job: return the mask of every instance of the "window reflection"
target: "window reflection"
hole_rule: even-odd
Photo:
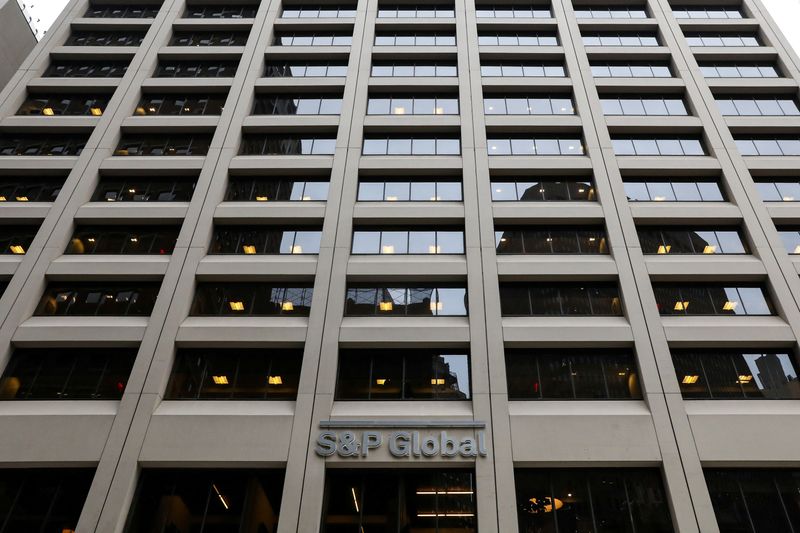
[[[420,6],[410,5],[379,5],[378,14],[378,18],[454,18],[455,14],[453,4],[447,5],[424,5]]]
[[[777,178],[773,179],[762,179],[754,183],[765,202],[795,202],[800,201],[800,179],[786,178]]]
[[[517,95],[499,96],[489,94],[484,96],[484,112],[488,115],[570,115],[575,114],[575,110],[571,95],[547,95],[526,97]]]
[[[521,228],[497,228],[495,232],[495,247],[498,254],[609,254],[604,229],[553,229],[529,227]]]
[[[450,136],[428,137],[400,137],[392,136],[388,137],[368,136],[363,140],[362,155],[461,155],[461,144],[459,138]]]
[[[763,288],[756,286],[727,286],[715,284],[703,285],[682,285],[662,283],[653,284],[658,309],[661,315],[771,315],[775,314],[770,300]]]
[[[291,135],[259,134],[244,134],[238,155],[333,155],[336,147],[336,141],[335,137],[316,134],[319,136],[303,135],[305,136]]]
[[[481,32],[478,36],[478,44],[482,46],[559,46],[558,38],[556,34],[552,34],[529,32],[520,33],[510,32],[496,32],[492,33],[486,32]]]
[[[349,285],[346,295],[345,316],[468,316],[467,294],[465,288],[442,285],[435,287],[416,286],[410,287],[379,287],[364,285]]]
[[[173,252],[180,229],[180,226],[143,226],[137,227],[121,226],[117,227],[111,226],[94,227],[90,226],[83,226],[76,229],[68,246],[65,253],[78,255],[91,254],[133,255],[140,254],[148,254],[167,255]]]
[[[531,137],[490,135],[487,141],[489,156],[508,155],[525,155],[529,156],[540,155],[584,156],[584,146],[581,139],[576,137],[564,137],[564,138],[548,136]]]
[[[644,8],[634,7],[615,6],[611,7],[579,7],[575,9],[575,16],[578,18],[595,18],[602,19],[606,18],[615,19],[641,19],[648,18],[647,12]]]
[[[84,78],[88,77],[109,78],[122,77],[127,70],[129,61],[110,61],[88,60],[57,60],[52,61],[42,77],[70,78]]]
[[[187,202],[191,199],[196,183],[196,179],[191,177],[159,178],[133,177],[102,177],[100,182],[92,198],[92,202]]]
[[[726,97],[718,97],[716,101],[721,112],[725,116],[796,116],[800,115],[800,107],[796,98],[788,97],[754,97],[750,96],[736,97]]]
[[[600,46],[645,47],[649,47],[659,46],[659,42],[657,36],[653,35],[633,33],[615,33],[605,32],[601,33],[584,35],[582,38],[584,46]]]
[[[258,6],[254,4],[231,4],[217,5],[195,4],[189,4],[183,16],[184,18],[231,19],[252,18],[255,16]]]
[[[756,34],[736,33],[729,32],[723,33],[705,33],[689,33],[685,35],[687,42],[690,47],[755,47],[762,46]]]
[[[295,33],[276,33],[273,43],[276,46],[350,46],[352,43],[352,35],[348,34],[331,32],[319,33],[313,33],[297,32]]]
[[[676,7],[671,8],[676,19],[738,19],[745,18],[739,9],[723,6],[704,7]]]
[[[117,156],[202,156],[207,154],[211,139],[211,135],[197,134],[124,134],[113,154]]]
[[[622,316],[623,312],[617,284],[601,283],[584,284],[568,283],[530,284],[520,283],[500,283],[501,312],[503,316]]]
[[[302,19],[311,18],[354,18],[356,14],[356,7],[349,5],[326,5],[322,6],[306,5],[288,5],[284,7],[281,16],[283,18],[298,18]]]
[[[371,76],[376,77],[453,77],[457,76],[457,67],[455,63],[430,61],[419,61],[415,62],[399,61],[391,62],[379,62],[373,63],[371,70]]]
[[[464,233],[460,230],[438,230],[422,228],[412,230],[378,230],[358,229],[353,232],[352,254],[357,255],[361,254],[384,255],[431,254],[464,254]]]
[[[630,96],[608,97],[603,96],[601,99],[604,115],[663,116],[685,116],[689,114],[685,103],[682,97],[638,97]]]
[[[8,134],[0,135],[0,156],[76,156],[80,155],[86,143],[87,136],[80,134]]]
[[[273,115],[339,115],[341,111],[342,100],[341,95],[282,95],[256,96],[253,114],[258,115],[264,114]]]
[[[385,180],[373,178],[361,178],[359,182],[358,195],[358,201],[362,202],[373,201],[400,202],[412,201],[416,202],[463,201],[462,186],[460,180],[427,180],[423,179],[411,181],[404,181],[400,179],[389,179]]]
[[[144,282],[137,282],[133,284],[89,282],[79,282],[71,283],[59,282],[48,285],[34,314],[36,316],[149,316],[153,309],[160,286],[160,283]]]
[[[719,202],[727,200],[717,180],[672,179],[668,178],[628,179],[624,183],[626,195],[629,201],[634,202],[640,201],[651,202]]]
[[[416,33],[379,33],[375,35],[374,46],[456,46],[456,37],[452,34],[445,34],[425,32],[420,32]]]
[[[320,253],[321,230],[301,228],[294,229],[255,227],[221,226],[215,226],[209,253],[214,254],[239,254],[252,255],[256,254],[303,255],[313,255]]]
[[[283,61],[267,63],[265,71],[265,77],[346,77],[348,67],[346,62],[302,61]]]
[[[174,32],[169,42],[169,46],[244,46],[247,42],[249,35],[249,31],[223,31],[204,31],[182,32]]]
[[[522,62],[506,61],[487,61],[481,64],[481,76],[486,77],[566,77],[566,69],[563,63],[547,62],[538,62],[526,61]]]
[[[536,18],[552,18],[552,12],[548,6],[538,5],[504,5],[480,4],[476,6],[476,14],[477,18],[521,18],[525,19]]]
[[[4,526],[4,531],[42,531],[55,530],[63,532],[75,530],[95,473],[94,468],[81,468],[42,467],[40,468],[16,468],[0,469],[0,494],[3,494],[3,505],[0,509],[0,521]]]
[[[582,178],[497,178],[492,180],[492,201],[596,201],[595,191],[592,179]]]
[[[289,177],[283,178],[267,176],[261,177],[230,177],[224,201],[255,201],[259,202],[278,201],[326,201],[330,184],[327,180],[312,178],[295,178]]]
[[[193,303],[190,312],[192,316],[309,316],[313,293],[312,285],[307,283],[294,283],[290,285],[270,283],[244,283],[240,282],[220,283],[207,282],[197,284]]]
[[[612,143],[616,156],[700,156],[707,155],[704,144],[700,139],[686,138],[679,138],[655,137],[651,138],[633,137],[617,137],[612,139]]]
[[[769,137],[765,136],[755,136],[747,138],[737,137],[734,140],[742,156],[800,156],[800,138],[792,136]]]
[[[185,60],[183,61],[160,61],[155,72],[155,77],[174,78],[179,77],[191,78],[204,77],[202,78],[233,77],[238,69],[238,61],[211,61]]]
[[[44,177],[26,176],[22,177],[4,176],[0,176],[0,202],[53,202],[57,197],[64,182],[64,177]]]
[[[640,227],[637,231],[642,248],[643,254],[656,254],[660,255],[675,254],[702,254],[706,255],[721,254],[748,254],[749,250],[742,238],[739,230],[685,229],[680,227],[664,229]]]
[[[669,78],[673,76],[671,68],[668,64],[645,62],[592,62],[591,67],[592,77],[609,78]]]
[[[84,96],[63,94],[64,95],[30,95],[17,111],[17,115],[30,115],[53,116],[69,115],[74,116],[101,116],[110,98],[106,95],[88,95]]]
[[[127,31],[73,31],[65,42],[65,46],[138,46],[142,43],[145,33],[143,32],[134,32],[129,30]]]
[[[427,95],[425,96],[388,96],[384,97],[372,96],[368,99],[367,114],[372,115],[459,115],[459,109],[458,96],[445,96]]]
[[[227,95],[222,93],[217,95],[190,94],[186,95],[166,95],[144,94],[133,114],[142,116],[151,115],[220,115],[223,109]]]
[[[125,5],[111,4],[91,3],[84,15],[87,18],[154,18],[160,9],[160,5],[151,5],[147,4],[139,5],[133,4]]]
[[[782,76],[777,66],[773,64],[755,63],[745,64],[723,63],[716,64],[710,63],[700,63],[700,70],[704,77],[709,78],[777,78]]]
[[[12,226],[0,225],[0,254],[22,255],[26,254],[39,229],[39,226]]]

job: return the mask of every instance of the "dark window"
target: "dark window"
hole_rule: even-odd
[[[740,233],[737,229],[707,229],[671,227],[661,228],[638,228],[638,234],[643,253],[648,254],[748,254],[749,250]]]
[[[99,400],[104,399],[117,400],[121,399],[137,353],[137,349],[117,348],[79,348],[63,349],[44,348],[40,349],[15,349],[0,381],[0,400]]]
[[[215,226],[209,253],[214,254],[244,254],[248,255],[259,254],[319,254],[321,237],[321,230],[314,228],[280,228],[244,226]]]
[[[716,349],[718,350],[676,350],[671,353],[677,377],[683,397],[687,399],[751,399],[755,398],[774,399],[800,399],[800,383],[791,353],[787,351],[737,350]]]
[[[152,94],[144,94],[135,110],[134,115],[220,115],[228,94],[185,94],[181,95],[167,94],[156,95]]]
[[[352,469],[327,469],[321,533],[357,532],[374,530],[387,532],[410,531],[477,533],[477,505],[475,476],[471,470],[459,469],[446,470],[430,467],[425,469],[362,470]]]
[[[479,18],[552,18],[552,12],[548,6],[538,5],[506,5],[480,4],[476,6],[476,16]]]
[[[187,8],[183,16],[185,18],[210,18],[225,19],[229,18],[234,19],[249,18],[253,18],[257,12],[258,4],[207,5],[203,4],[192,5],[190,4]]]
[[[340,352],[336,393],[336,400],[466,400],[470,398],[470,377],[469,356],[456,350],[381,350],[345,350]]]
[[[596,195],[592,178],[499,178],[492,179],[492,201],[596,201]]]
[[[87,136],[79,134],[2,134],[0,138],[0,156],[79,156],[86,144]]]
[[[655,469],[616,468],[600,469],[528,469],[516,468],[515,481],[519,530],[554,533],[583,532],[588,531],[670,533],[674,532],[669,509],[669,504],[659,471]]]
[[[281,14],[281,18],[354,18],[356,14],[356,9],[355,5],[325,5],[321,6],[311,5],[286,5]]]
[[[352,34],[347,34],[339,32],[328,32],[318,33],[299,32],[285,33],[276,33],[273,42],[274,46],[350,46],[352,43]]]
[[[652,136],[654,137],[617,137],[611,139],[616,156],[702,156],[707,154],[704,144],[699,138]]]
[[[59,282],[51,282],[47,287],[35,312],[34,316],[150,316],[159,290],[160,283],[145,282],[125,283],[77,282],[73,283]]]
[[[614,6],[610,7],[576,7],[575,12],[576,18],[618,19],[641,19],[648,18],[647,10],[643,7],[635,7]]]
[[[341,111],[342,101],[341,95],[312,94],[300,94],[298,95],[266,95],[256,96],[253,111],[253,115],[339,115]]]
[[[558,38],[556,34],[552,33],[520,32],[480,32],[478,36],[478,43],[482,46],[559,46]]]
[[[295,283],[290,286],[284,284],[227,282],[229,283],[201,283],[197,285],[190,315],[195,316],[273,316],[277,315],[294,316],[309,316],[313,293],[311,283]]]
[[[435,287],[427,286],[405,286],[381,287],[358,285],[349,285],[346,295],[345,316],[468,316],[467,292],[465,288],[441,285]]]
[[[726,198],[717,180],[713,179],[682,179],[660,178],[635,179],[625,180],[624,187],[628,201],[635,202],[718,202],[726,201]]]
[[[124,134],[113,154],[117,156],[202,156],[207,154],[211,138],[211,134]]]
[[[268,470],[248,468],[239,470],[233,469],[144,469],[141,473],[131,510],[125,529],[126,533],[161,532],[180,533],[199,531],[239,531],[270,532],[277,531],[284,477],[283,470]]]
[[[398,179],[367,178],[363,177],[359,179],[358,202],[373,201],[400,202],[412,201],[416,202],[463,201],[461,181],[448,179],[424,179],[409,181]]]
[[[64,115],[85,116],[101,116],[108,103],[109,95],[96,95],[86,96],[66,94],[57,95],[31,94],[19,108],[16,115],[31,115],[54,116]]]
[[[399,94],[401,95],[371,95],[368,100],[367,109],[367,115],[459,115],[458,95],[438,95],[434,94],[413,96]]]
[[[215,400],[248,400],[252,399],[283,400],[296,400],[303,353],[300,349],[178,349],[165,398],[170,399]]]
[[[800,469],[712,469],[703,469],[720,533],[788,533],[800,530],[800,502],[797,496],[800,491]]]
[[[626,350],[594,350],[582,351],[552,350],[506,350],[505,357],[509,399],[524,400],[542,399],[547,400],[577,399],[582,400],[607,399],[642,399],[636,363],[632,353]]]
[[[456,46],[456,38],[454,34],[429,32],[402,32],[400,33],[376,33],[374,41],[374,46]]]
[[[291,177],[281,178],[267,176],[263,177],[230,177],[224,201],[257,201],[261,202],[274,201],[327,201],[329,182],[323,179],[307,178],[295,178]]]
[[[42,77],[75,78],[84,78],[88,77],[105,78],[109,78],[122,77],[127,70],[130,61],[110,61],[88,60],[57,60],[52,62]]]
[[[782,77],[781,71],[775,64],[765,63],[751,63],[747,64],[725,63],[699,63],[701,73],[707,78],[775,78]]]
[[[2,494],[2,506],[0,506],[0,530],[4,533],[47,531],[67,532],[75,530],[94,475],[94,469],[69,469],[49,466],[41,468],[12,468],[0,470],[0,494]]]
[[[233,77],[237,71],[238,61],[190,61],[165,61],[159,62],[155,73],[155,77],[175,78],[176,77],[194,78],[203,77],[211,78],[222,77]]]
[[[139,46],[144,38],[145,32],[119,31],[73,31],[65,43],[66,46]]]
[[[353,231],[352,254],[377,255],[464,254],[464,231],[457,229],[440,228],[416,228],[412,230],[394,229],[372,229],[358,228]]]
[[[389,136],[368,136],[363,140],[362,155],[460,155],[461,151],[460,138],[452,136],[417,136],[411,137]]]
[[[256,134],[244,134],[238,155],[333,155],[336,147],[336,140],[334,136],[323,134],[296,135]]]
[[[484,94],[484,114],[489,115],[575,115],[575,109],[571,94],[551,95],[534,95],[530,96],[520,95],[502,95]]]
[[[646,62],[609,62],[593,62],[591,65],[591,70],[593,77],[614,78],[669,78],[673,76],[671,68],[668,63]]]
[[[218,30],[217,31],[174,32],[169,42],[169,46],[244,46],[248,40],[249,32],[245,31]]]
[[[92,198],[92,202],[187,202],[191,199],[196,183],[196,178],[188,177],[181,177],[173,178],[169,177],[159,178],[131,177],[102,177],[100,182]]]
[[[77,228],[65,252],[67,254],[104,254],[125,255],[148,254],[163,255],[172,253],[180,230],[180,226],[140,226],[136,227],[107,225],[103,226],[83,226]]]
[[[500,283],[501,314],[505,316],[622,316],[623,312],[617,285],[605,283],[546,283],[525,284],[521,283]]]
[[[755,182],[755,184],[765,202],[796,202],[800,201],[800,179],[796,178],[763,178]]]
[[[283,61],[267,63],[265,71],[265,77],[346,77],[348,68],[347,62],[304,61],[303,61]]]
[[[754,34],[725,32],[727,33],[707,33],[709,32],[697,33],[693,32],[685,35],[688,45],[692,47],[756,47],[761,46],[758,36]]]
[[[374,62],[371,69],[371,76],[376,77],[453,77],[457,76],[457,64],[449,62],[423,61],[414,62],[404,61],[394,61],[390,62]]]
[[[486,77],[566,77],[566,69],[563,63],[549,62],[517,61],[502,61],[492,60],[481,64],[481,76]]]
[[[487,140],[489,156],[511,155],[518,156],[545,156],[549,155],[576,156],[584,155],[584,147],[579,136],[556,137],[544,135],[538,136],[504,135],[490,134]]]
[[[87,18],[154,18],[158,13],[160,9],[160,5],[152,5],[148,4],[142,5],[101,4],[100,4],[91,4],[84,15]]]
[[[38,231],[39,226],[14,226],[0,225],[0,254],[9,254],[22,255],[26,253],[30,246]]]
[[[10,177],[0,176],[0,202],[54,202],[59,193],[65,180],[61,177],[37,177],[33,176],[15,177]]]
[[[771,301],[762,287],[757,286],[739,285],[734,286],[715,284],[700,285],[696,284],[689,284],[681,285],[665,283],[654,283],[653,287],[659,312],[663,315],[771,315],[775,314]]]
[[[496,228],[495,233],[496,254],[609,254],[606,238],[606,234],[604,228],[595,228],[591,229],[581,228],[576,229],[562,228],[549,229],[545,227]]]
[[[787,136],[755,136],[746,138],[738,137],[734,139],[737,147],[743,156],[800,156],[800,137],[796,136]]]

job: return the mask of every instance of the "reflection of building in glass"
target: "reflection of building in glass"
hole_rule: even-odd
[[[800,397],[800,382],[795,374],[788,375],[780,360],[776,354],[765,354],[755,359],[755,365],[758,370],[757,378],[761,384],[765,398],[773,398]]]

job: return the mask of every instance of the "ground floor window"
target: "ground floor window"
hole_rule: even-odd
[[[358,533],[362,532],[401,533],[473,533],[477,531],[475,478],[473,470],[459,469],[438,470],[428,468],[423,469],[375,470],[327,470],[322,529],[323,533]]]

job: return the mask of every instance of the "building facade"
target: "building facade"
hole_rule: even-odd
[[[35,35],[35,30],[32,26],[28,27],[28,15],[21,4],[7,0],[0,3],[0,88],[4,87],[33,49],[37,42]]]
[[[800,311],[800,63],[758,0],[621,0],[345,2],[169,0],[137,3],[73,0],[0,95],[0,275],[4,281],[0,316],[0,531],[156,532],[223,531],[270,532],[771,532],[800,530],[800,383],[797,378]]]

